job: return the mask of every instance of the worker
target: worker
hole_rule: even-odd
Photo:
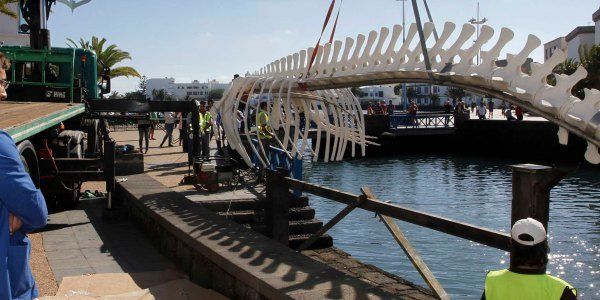
[[[200,129],[202,149],[202,156],[206,159],[208,159],[210,155],[210,139],[212,132],[213,120],[210,111],[208,111],[206,107],[206,103],[203,101],[200,106]]]
[[[267,102],[261,102],[259,105],[259,111],[257,115],[257,127],[259,140],[262,146],[262,151],[259,149],[262,158],[269,166],[270,149],[273,136],[273,131],[270,125],[270,118],[268,112],[268,106]],[[263,179],[265,175],[265,171],[262,163],[259,163],[259,180]]]
[[[564,280],[546,274],[549,250],[545,228],[542,223],[532,218],[518,220],[512,227],[510,245],[510,269],[489,272],[485,281],[485,288],[482,299],[493,300],[507,299],[516,300],[544,300],[549,299],[562,300],[577,299],[575,289]]]
[[[0,274],[0,299],[32,299],[38,297],[38,292],[29,266],[30,246],[30,241],[26,235],[33,230],[45,227],[47,220],[47,209],[43,195],[36,187],[21,160],[21,156],[13,140],[7,132],[0,130]],[[10,61],[0,51],[0,101],[7,98],[8,82],[6,76],[6,70],[10,68]]]

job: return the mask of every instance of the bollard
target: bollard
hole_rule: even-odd
[[[267,170],[266,177],[266,200],[265,215],[266,233],[268,237],[287,246],[289,245],[289,202],[292,196],[290,192],[290,187],[288,182],[283,179],[287,175],[288,171],[279,169],[277,171]]]
[[[517,221],[521,219],[531,217],[541,222],[548,232],[549,209],[550,197],[550,190],[563,179],[568,172],[545,166],[531,164],[511,165],[513,171],[512,180],[512,191],[513,195],[511,213],[511,227]]]

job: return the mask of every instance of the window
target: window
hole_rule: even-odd
[[[383,98],[383,91],[379,91],[378,93],[378,97]]]

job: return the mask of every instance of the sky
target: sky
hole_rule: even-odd
[[[66,46],[66,38],[78,39],[82,37],[90,40],[92,36],[105,37],[110,42],[129,52],[133,59],[125,63],[149,78],[174,77],[179,82],[214,79],[224,82],[230,81],[233,74],[251,72],[275,60],[314,45],[318,38],[330,0],[305,0],[299,1],[277,0],[175,0],[169,1],[149,0],[94,0],[72,11],[60,2],[55,6],[48,25],[51,32],[53,46]],[[568,34],[575,26],[592,25],[592,15],[600,6],[598,0],[428,0],[434,22],[439,31],[447,21],[462,24],[476,16],[477,1],[480,3],[480,18],[488,18],[487,24],[499,32],[500,28],[507,27],[515,31],[515,37],[506,48],[507,52],[515,53],[520,51],[530,33],[538,36],[543,43]],[[355,37],[359,34],[402,23],[402,2],[394,0],[346,0],[342,3],[336,38],[342,40],[348,36]],[[123,93],[137,89],[138,79],[116,78],[113,82],[113,90]],[[414,22],[411,0],[405,3],[407,25]],[[536,61],[543,61],[543,47],[539,47],[531,56]],[[421,7],[421,19],[426,20],[425,9]]]

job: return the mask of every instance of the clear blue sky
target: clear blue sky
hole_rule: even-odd
[[[97,36],[104,37],[132,54],[133,59],[129,64],[148,77],[174,77],[180,81],[216,79],[227,82],[234,73],[253,71],[276,59],[315,44],[330,0],[307,0],[299,1],[277,0],[173,0],[169,1],[147,0],[94,0],[72,12],[65,5],[57,4],[54,8],[49,25],[54,46],[64,46],[67,37],[75,38]],[[575,26],[592,25],[592,15],[599,7],[598,0],[480,0],[481,16],[489,19],[488,24],[498,31],[502,26],[515,30],[515,38],[508,46],[509,52],[518,52],[526,40],[528,34],[535,34],[544,42],[569,33]],[[402,22],[402,4],[394,0],[344,0],[342,7],[336,38],[341,39]],[[447,20],[461,25],[476,15],[476,0],[428,0],[435,23],[440,29]],[[138,79],[116,79],[113,85],[115,90],[121,92],[135,90]],[[406,4],[407,25],[414,21],[410,0]],[[533,56],[534,60],[543,61],[543,51],[540,46]],[[422,19],[427,17],[422,9]]]

